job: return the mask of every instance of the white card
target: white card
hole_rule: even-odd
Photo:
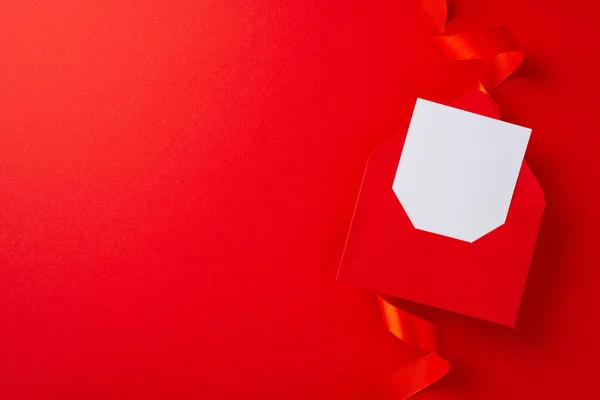
[[[417,100],[393,185],[393,189],[415,228],[469,242],[473,242],[500,226],[505,222],[530,135],[531,129],[421,99]]]

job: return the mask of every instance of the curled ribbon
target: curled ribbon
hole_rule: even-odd
[[[477,31],[445,35],[448,16],[447,0],[423,0],[422,17],[432,41],[448,58],[456,60],[483,60],[478,77],[478,89],[490,97],[494,106],[498,107],[489,94],[516,70],[524,59],[524,53],[519,44],[508,28],[504,26],[486,28]],[[446,375],[450,368],[449,362],[440,356],[435,326],[427,321],[400,309],[378,295],[379,304],[386,327],[395,337],[426,352],[424,356],[394,374],[387,386],[392,398],[402,400],[407,399],[428,387]]]
[[[512,34],[509,28],[505,26],[497,26],[474,31],[447,35],[445,33],[448,15],[446,0],[423,0],[422,18],[432,41],[448,58],[456,60],[475,60],[480,59],[484,61],[478,77],[478,89],[489,95],[495,88],[505,80],[517,69],[524,59],[524,53],[516,39]]]
[[[378,294],[378,299],[384,322],[389,331],[399,339],[426,352],[424,356],[395,373],[385,387],[386,397],[397,399],[407,399],[434,383],[446,375],[450,368],[450,363],[439,355],[437,333],[434,325],[427,321],[405,311],[393,305]]]

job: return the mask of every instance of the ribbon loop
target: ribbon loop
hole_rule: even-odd
[[[427,354],[394,374],[386,388],[386,397],[398,399],[407,399],[431,385],[447,374],[450,368],[449,362],[440,356],[436,329],[432,323],[407,312],[393,305],[378,294],[379,305],[384,322],[389,331],[399,339],[411,345],[427,352]]]
[[[488,94],[511,75],[519,66],[524,58],[524,52],[508,27],[500,26],[473,31],[448,35],[444,34],[447,22],[447,5],[446,0],[423,0],[423,21],[433,42],[448,58],[456,60],[472,60],[485,59],[479,74],[479,89]]]

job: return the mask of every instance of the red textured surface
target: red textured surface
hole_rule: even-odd
[[[418,355],[386,332],[372,294],[334,283],[336,271],[367,155],[384,140],[406,127],[416,95],[447,103],[474,88],[475,76],[462,63],[446,61],[417,29],[419,1],[319,2],[260,0],[233,2],[110,0],[72,1],[1,1],[0,6],[0,398],[5,399],[207,398],[370,399],[378,382]],[[455,1],[449,30],[508,24],[527,52],[525,65],[494,93],[506,120],[534,128],[527,159],[543,188],[547,206],[517,325],[514,330],[440,311],[418,308],[440,326],[453,371],[440,384],[419,396],[424,399],[571,398],[591,392],[596,378],[592,362],[598,359],[596,314],[600,298],[597,246],[600,217],[594,188],[600,177],[597,156],[600,143],[596,126],[599,60],[594,49],[597,10],[590,6],[538,0]]]

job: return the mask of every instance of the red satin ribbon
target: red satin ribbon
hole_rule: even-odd
[[[471,32],[445,35],[448,13],[446,0],[423,0],[422,17],[432,41],[448,58],[458,60],[483,60],[478,77],[478,89],[489,96],[493,104],[498,107],[489,94],[516,70],[523,60],[524,53],[508,27],[493,27]],[[378,296],[381,311],[384,322],[390,332],[399,339],[427,352],[427,354],[393,375],[387,388],[391,393],[392,398],[402,400],[407,399],[428,387],[446,375],[451,365],[439,355],[439,346],[434,325],[393,305],[380,296]]]
[[[492,27],[474,31],[449,35],[444,35],[447,23],[447,5],[446,0],[423,0],[422,17],[432,40],[437,46],[448,58],[458,60],[467,60],[484,59],[479,75],[479,90],[488,94],[511,75],[518,67],[524,59],[524,52],[508,27],[502,26]]]
[[[396,399],[407,399],[445,376],[449,370],[450,364],[439,355],[438,341],[435,326],[429,322],[396,307],[378,295],[379,304],[384,322],[391,333],[399,339],[413,346],[425,350],[427,354],[395,373],[385,387],[385,397]]]

